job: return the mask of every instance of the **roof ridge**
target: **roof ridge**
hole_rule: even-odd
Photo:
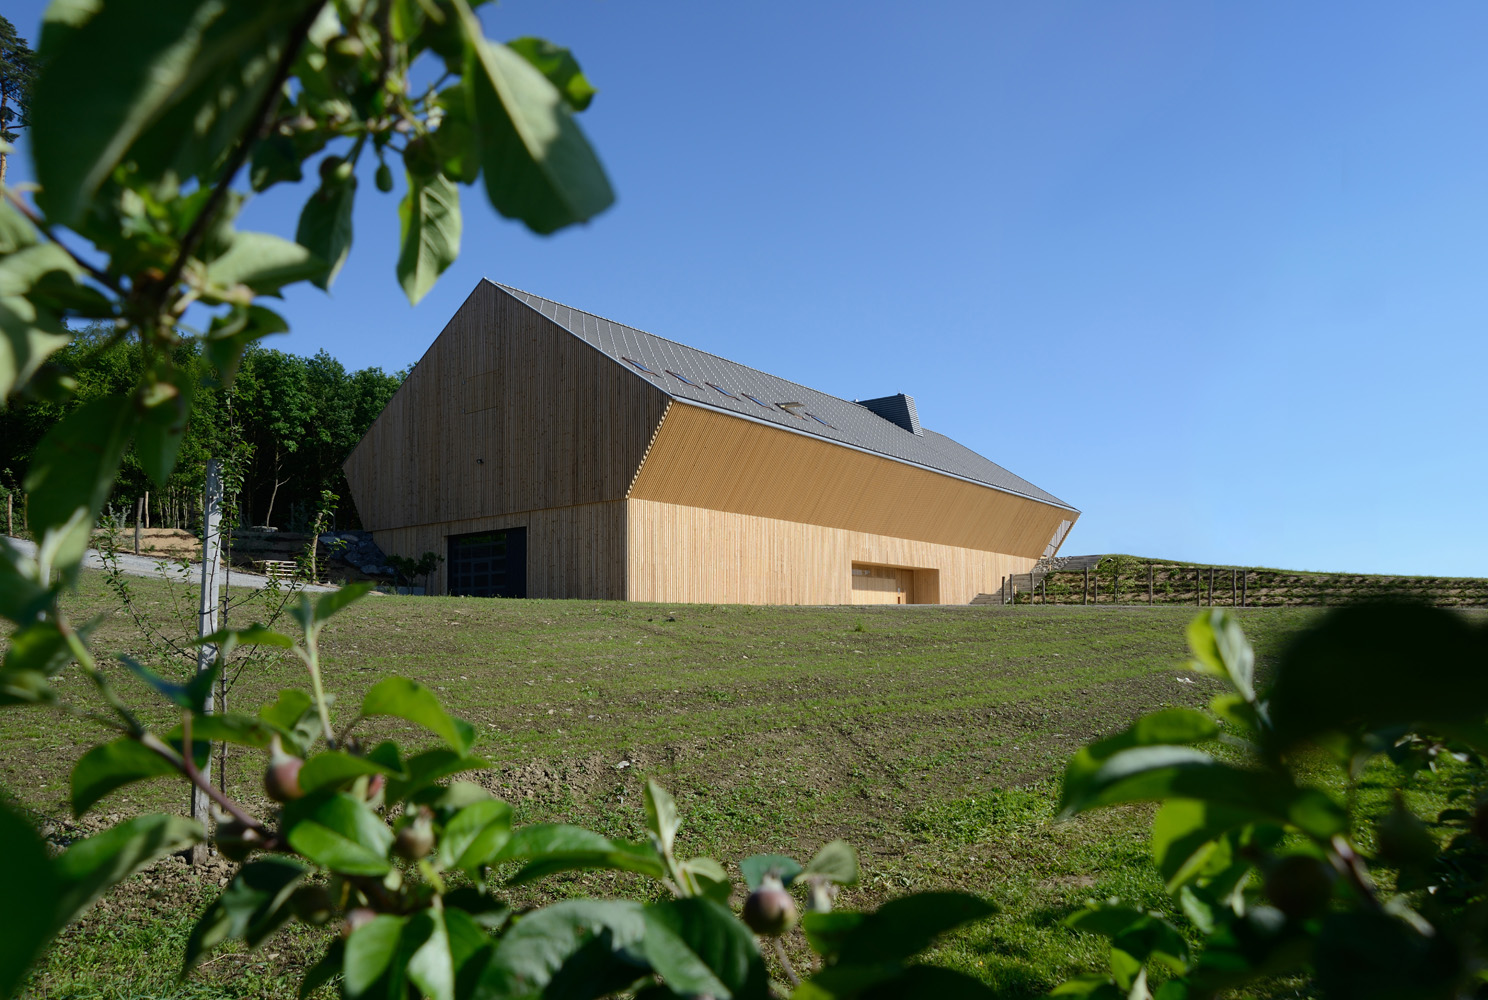
[[[510,292],[515,292],[559,306],[665,342],[758,373],[788,384],[827,396],[835,400],[853,405],[862,405],[856,400],[849,400],[802,383],[758,369],[707,350],[690,345],[590,311],[571,306],[544,296],[498,282],[492,281],[494,285]],[[672,391],[662,388],[670,395]]]

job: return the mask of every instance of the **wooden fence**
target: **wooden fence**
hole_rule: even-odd
[[[1092,568],[1029,573],[1005,577],[998,592],[976,602],[986,604],[1087,604],[1222,606],[1245,607],[1330,606],[1391,599],[1415,600],[1443,607],[1488,607],[1488,579],[1309,573],[1253,568],[1198,566],[1107,560]]]

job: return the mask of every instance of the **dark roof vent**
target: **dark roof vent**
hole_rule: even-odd
[[[879,416],[918,436],[923,436],[917,412],[915,401],[913,397],[901,393],[895,395],[873,399],[855,401],[859,405],[864,407]]]

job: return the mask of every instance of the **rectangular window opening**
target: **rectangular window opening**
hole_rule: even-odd
[[[448,592],[451,596],[508,597],[526,597],[526,527],[514,527],[508,529],[454,536],[449,536],[447,556]]]
[[[702,388],[701,386],[684,376],[672,370],[666,370],[666,374],[670,375],[687,384],[697,388]]]
[[[653,375],[658,374],[640,362],[628,357],[622,356],[622,359],[641,371]]]
[[[706,385],[731,399],[738,399],[738,397],[719,386],[711,382],[707,382]]]

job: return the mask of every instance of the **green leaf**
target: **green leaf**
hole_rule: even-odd
[[[24,248],[36,245],[38,241],[38,234],[33,224],[12,204],[7,199],[0,199],[0,254],[11,255]]]
[[[71,285],[82,271],[61,246],[53,243],[26,246],[0,258],[0,404],[13,391],[28,382],[48,357],[71,340],[71,334],[53,309],[36,301],[32,293],[45,278],[57,277]]]
[[[823,846],[806,866],[799,877],[817,876],[842,885],[856,885],[859,875],[857,851],[844,840],[835,840]]]
[[[1180,708],[1163,710],[1143,716],[1122,732],[1081,748],[1067,765],[1064,780],[1065,794],[1095,773],[1102,763],[1118,752],[1132,747],[1200,743],[1216,738],[1220,732],[1217,724],[1205,714],[1193,710]]]
[[[179,158],[158,148],[165,142],[189,154],[193,164],[212,161],[238,134],[267,82],[279,46],[307,3],[272,0],[247,5],[206,0],[155,0],[147,5],[102,4],[61,31],[50,20],[43,38],[50,54],[31,97],[32,151],[43,204],[52,220],[72,225],[88,206],[98,188],[144,132],[179,105],[170,128],[161,129],[144,151],[151,160],[174,162]]]
[[[861,924],[867,915],[861,912],[834,910],[826,912],[809,911],[802,916],[800,925],[811,948],[822,956],[835,956],[840,950],[843,941],[849,933]]]
[[[562,970],[582,968],[585,984],[594,988],[583,995],[602,996],[631,984],[643,970],[621,952],[638,947],[647,930],[643,906],[632,900],[576,900],[563,901],[523,916],[498,941],[480,984],[479,996],[537,997],[565,995],[561,989],[548,990]]]
[[[29,905],[14,905],[21,900],[33,905],[55,899],[59,888],[45,844],[28,823],[5,805],[0,805],[0,878],[6,887],[6,896],[13,904],[0,907],[0,996],[9,997],[14,994],[34,958],[54,933],[54,925],[46,919],[39,919]]]
[[[408,980],[429,1000],[455,1000],[455,966],[443,912],[426,910],[413,915],[404,931],[404,951],[412,950],[407,967]],[[416,941],[416,947],[409,948]]]
[[[157,486],[162,488],[174,469],[180,446],[186,433],[196,381],[189,371],[176,370],[169,381],[156,383],[142,402],[143,411],[135,442],[136,455],[145,472]]]
[[[345,997],[358,998],[368,994],[386,978],[385,988],[378,995],[389,997],[402,997],[407,957],[401,954],[398,945],[408,918],[382,914],[357,929],[347,938],[344,952],[342,993]]]
[[[465,871],[474,877],[481,866],[489,863],[507,843],[511,836],[512,809],[507,803],[494,799],[490,799],[465,806],[446,823],[439,845],[440,858],[444,867]]]
[[[123,822],[104,832],[71,845],[53,863],[59,889],[55,897],[54,928],[58,930],[75,920],[95,900],[114,885],[160,858],[204,841],[205,835],[200,823],[178,816],[151,814]]]
[[[681,826],[675,801],[672,796],[653,779],[648,779],[643,795],[645,808],[647,829],[658,842],[663,853],[669,853],[672,849],[676,835]]]
[[[130,656],[121,654],[118,658],[131,672],[170,703],[197,713],[203,713],[206,695],[210,694],[210,681],[215,675],[215,671],[208,671],[196,676],[207,678],[207,684],[198,684],[195,677],[192,682],[184,685],[166,680]]]
[[[453,749],[462,755],[467,754],[474,739],[474,730],[470,725],[447,715],[439,704],[437,697],[427,688],[406,678],[390,677],[379,682],[365,695],[360,714],[365,717],[390,716],[404,719],[431,731],[438,735]]]
[[[177,774],[175,768],[168,762],[133,739],[122,737],[107,743],[95,746],[80,758],[71,773],[71,803],[74,815],[81,816],[98,801],[114,790],[137,781]]]
[[[972,977],[958,971],[932,966],[914,965],[863,993],[863,1000],[890,1000],[894,998],[923,997],[938,1000],[994,1000],[1002,995]]]
[[[250,164],[250,187],[259,193],[278,182],[298,182],[303,179],[300,153],[291,137],[274,132],[257,142],[254,147]]]
[[[749,891],[757,890],[766,874],[773,873],[786,885],[790,885],[801,873],[804,869],[798,862],[786,856],[777,854],[762,854],[749,857],[740,862],[739,866]]]
[[[257,305],[242,306],[238,304],[227,315],[215,317],[211,323],[205,345],[207,360],[220,372],[224,385],[231,385],[240,365],[243,354],[247,347],[266,336],[289,332],[288,324],[282,317],[267,308]]]
[[[1296,636],[1281,658],[1268,702],[1277,751],[1333,733],[1349,735],[1400,726],[1415,726],[1431,731],[1444,726],[1479,725],[1488,714],[1488,632],[1453,611],[1421,605],[1379,603],[1339,609]],[[1422,670],[1428,672],[1431,683],[1422,683]]]
[[[293,640],[288,636],[271,630],[259,623],[242,629],[224,629],[194,641],[192,645],[198,646],[211,645],[217,647],[219,657],[226,658],[239,646],[256,645],[264,645],[287,649],[293,648]]]
[[[183,965],[183,975],[196,965],[207,953],[227,940],[243,939],[250,948],[255,947],[292,916],[290,910],[285,904],[308,871],[302,864],[286,858],[269,857],[243,865],[226,888],[198,919],[187,940]]]
[[[465,2],[455,0],[467,41],[467,57],[463,80],[467,89],[488,197],[500,214],[523,221],[533,231],[546,234],[593,217],[613,203],[615,197],[600,162],[570,113],[563,95],[537,70],[510,48],[485,40],[478,21]]]
[[[674,992],[696,996],[704,995],[739,1000],[761,1000],[768,996],[768,977],[753,934],[723,905],[711,899],[692,897],[648,905],[645,910],[646,931],[642,946],[646,959]]]
[[[258,718],[232,713],[218,713],[193,716],[193,741],[225,742],[262,749],[268,748],[276,730]],[[183,727],[178,724],[168,734],[168,740],[177,745],[184,737]]]
[[[345,585],[320,597],[315,603],[312,620],[316,625],[321,624],[337,613],[364,597],[372,588],[372,584],[369,580]]]
[[[225,289],[241,284],[258,294],[270,294],[276,292],[284,285],[317,277],[325,272],[326,262],[299,244],[267,233],[255,232],[242,232],[234,235],[229,249],[209,264],[206,270],[208,284]]]
[[[422,180],[409,173],[407,192],[399,207],[400,231],[400,251],[396,269],[400,283],[412,305],[416,305],[434,285],[437,279],[459,256],[462,226],[458,188],[440,172]]]
[[[299,783],[302,790],[307,793],[337,788],[362,776],[374,774],[394,775],[398,772],[366,757],[356,756],[340,751],[325,751],[307,759],[299,772]]]
[[[278,730],[292,750],[300,757],[308,756],[321,732],[319,717],[309,695],[297,689],[281,689],[276,701],[260,708],[258,715],[264,722]]]
[[[5,652],[3,662],[3,672],[7,674],[24,671],[34,672],[46,677],[53,676],[67,666],[73,659],[70,647],[65,637],[53,621],[46,620],[19,629],[8,637],[9,648]]]
[[[529,864],[512,877],[508,884],[523,884],[556,872],[579,869],[624,870],[661,878],[666,874],[664,863],[652,844],[636,845],[611,840],[591,831],[574,826],[559,824],[535,824],[515,830],[509,841],[491,860],[492,864],[510,860],[529,860]]]
[[[285,824],[289,845],[313,862],[340,874],[382,876],[392,868],[386,856],[395,836],[384,822],[361,800],[339,793],[327,796],[308,796],[291,804],[296,808],[286,809]]]
[[[336,938],[327,948],[325,952],[305,973],[299,989],[299,1000],[305,1000],[316,990],[325,985],[342,973],[344,961],[345,941]]]
[[[31,555],[21,552],[8,538],[0,537],[0,615],[19,624],[28,624],[37,620],[52,602],[54,591],[62,586],[59,582],[54,584],[43,576],[38,560]]]
[[[838,963],[850,965],[876,965],[909,959],[929,946],[937,936],[964,924],[991,916],[997,909],[991,904],[972,895],[953,892],[926,892],[900,897],[887,902],[842,936],[838,946]]]
[[[1254,653],[1236,617],[1218,608],[1192,619],[1187,629],[1188,643],[1195,656],[1197,664],[1202,671],[1228,680],[1238,694],[1248,702],[1254,701]]]
[[[508,42],[507,46],[525,59],[554,85],[573,111],[583,111],[588,107],[597,92],[584,75],[571,51],[544,39],[528,36]]]
[[[1184,746],[1143,746],[1120,751],[1102,762],[1097,770],[1072,787],[1067,776],[1060,814],[1065,816],[1101,806],[1127,802],[1190,798],[1257,813],[1295,826],[1312,836],[1325,839],[1347,829],[1347,817],[1343,810],[1325,794],[1313,788],[1299,788],[1282,775],[1271,772],[1243,770],[1216,761],[1206,753]]]
[[[447,178],[467,185],[474,184],[480,173],[479,151],[475,144],[473,118],[470,109],[470,97],[465,85],[456,85],[438,93],[438,103],[445,113],[438,128],[430,137],[436,152],[443,164],[442,171]]]
[[[482,758],[464,755],[445,748],[438,748],[409,757],[403,764],[404,777],[389,778],[385,792],[385,799],[390,805],[410,797],[442,778],[465,771],[490,767],[489,762]]]
[[[39,556],[45,568],[60,569],[68,580],[74,577],[89,543],[93,527],[106,502],[134,428],[136,411],[125,396],[107,396],[86,401],[55,425],[36,447],[25,482],[31,530],[40,541]]]
[[[1171,799],[1165,803],[1153,820],[1151,842],[1153,855],[1170,893],[1215,864],[1224,868],[1229,862],[1231,854],[1223,838],[1225,834],[1260,818],[1255,812],[1212,803],[1186,799]]]
[[[731,896],[733,885],[724,866],[712,858],[700,857],[685,860],[679,863],[679,869],[694,881],[703,896],[726,904]]]
[[[357,182],[354,176],[343,181],[327,178],[305,204],[299,219],[296,235],[296,241],[325,263],[325,270],[311,280],[319,287],[328,290],[348,257],[353,240],[352,213]]]

